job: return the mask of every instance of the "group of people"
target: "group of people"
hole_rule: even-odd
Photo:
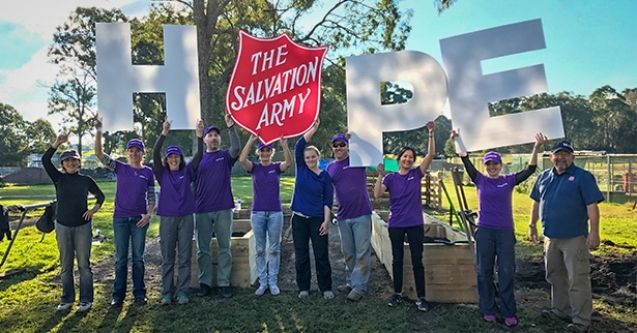
[[[291,209],[297,286],[299,299],[309,298],[311,279],[309,247],[311,240],[319,289],[325,300],[334,298],[328,250],[328,232],[332,218],[333,197],[339,202],[336,216],[346,267],[346,283],[335,288],[352,301],[359,301],[367,293],[371,264],[371,205],[367,187],[365,167],[350,167],[348,136],[335,134],[331,140],[334,159],[324,171],[319,168],[320,150],[310,143],[319,126],[319,120],[295,143],[294,161],[286,139],[280,139],[285,161],[272,161],[275,147],[261,143],[253,134],[242,150],[234,122],[227,114],[225,121],[230,140],[230,149],[221,149],[221,129],[197,123],[198,149],[188,164],[179,146],[168,146],[162,155],[162,148],[170,129],[170,122],[166,121],[153,149],[153,168],[142,165],[146,148],[140,139],[131,139],[126,146],[126,162],[118,161],[103,153],[101,141],[101,123],[97,121],[95,150],[97,158],[116,175],[115,208],[113,214],[113,227],[116,252],[115,277],[111,306],[122,306],[126,293],[129,244],[132,252],[133,297],[139,305],[147,302],[144,280],[144,244],[149,222],[155,207],[160,220],[160,240],[162,256],[162,304],[188,303],[191,266],[192,238],[196,234],[199,296],[209,296],[213,289],[210,243],[213,232],[218,242],[217,285],[223,297],[232,297],[230,278],[232,255],[230,248],[234,201],[231,188],[231,170],[236,160],[252,176],[253,192],[251,223],[255,238],[258,284],[255,295],[279,294],[278,280],[283,215],[280,197],[280,175],[294,164],[296,177]],[[589,328],[592,309],[588,257],[588,249],[599,246],[599,211],[596,204],[604,199],[591,174],[573,164],[574,151],[569,141],[561,141],[551,152],[553,167],[540,174],[532,190],[533,206],[529,233],[532,241],[538,241],[537,220],[543,224],[547,280],[552,286],[551,309],[544,313],[551,318],[568,319],[570,330],[583,331]],[[515,240],[512,205],[512,189],[535,173],[538,150],[548,140],[539,132],[527,168],[514,174],[502,175],[502,157],[496,152],[488,152],[483,158],[486,174],[478,172],[464,151],[458,153],[478,192],[479,212],[475,234],[479,305],[484,321],[496,323],[498,314],[507,327],[517,326],[518,320],[514,294]],[[92,179],[79,173],[80,159],[75,151],[61,153],[61,172],[50,162],[55,150],[69,138],[60,134],[43,157],[44,167],[55,184],[58,203],[56,229],[60,257],[63,292],[58,310],[68,310],[74,302],[73,259],[77,257],[80,274],[80,311],[90,310],[93,299],[92,274],[90,268],[91,218],[104,202],[104,195]],[[416,150],[404,146],[397,154],[399,171],[385,174],[382,162],[377,168],[378,173],[373,192],[375,197],[389,195],[390,212],[388,226],[392,246],[393,294],[386,303],[393,308],[402,302],[404,242],[409,244],[417,295],[416,308],[427,312],[424,268],[422,260],[424,234],[420,183],[435,155],[434,122],[426,125],[429,135],[427,154],[415,168]],[[500,306],[495,301],[494,268],[498,274]],[[95,206],[88,210],[86,199],[90,192],[97,198]],[[255,144],[258,161],[247,160]],[[161,187],[158,202],[155,198],[155,178]],[[450,138],[459,141],[459,135],[453,131]],[[175,282],[175,264],[178,278]]]

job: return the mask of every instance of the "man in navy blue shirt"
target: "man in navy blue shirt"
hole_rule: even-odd
[[[530,196],[534,200],[531,214],[530,239],[536,243],[539,239],[536,223],[540,218],[545,239],[544,245],[546,278],[551,286],[551,309],[543,313],[550,318],[559,318],[570,322],[567,327],[568,331],[585,332],[590,328],[592,309],[592,301],[590,275],[589,250],[597,248],[600,242],[599,233],[599,212],[598,203],[604,200],[593,175],[589,172],[574,165],[574,149],[569,141],[563,140],[553,148],[550,159],[554,167],[541,173],[535,183]]]

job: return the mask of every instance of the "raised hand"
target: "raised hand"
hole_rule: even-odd
[[[433,132],[435,129],[435,123],[433,121],[429,121],[426,125],[427,128],[429,132]]]
[[[163,123],[162,131],[162,135],[167,136],[170,130],[171,124],[171,122],[167,120],[169,119],[166,117]]]
[[[253,143],[257,141],[258,139],[258,138],[255,134],[251,134],[248,140],[251,143]]]
[[[459,135],[459,133],[455,130],[451,130],[450,134],[450,138],[451,140],[455,140]]]
[[[226,124],[228,128],[233,126],[235,123],[234,121],[229,114],[230,113],[226,113],[224,119]]]
[[[382,162],[377,165],[377,170],[379,177],[382,177],[384,174],[384,162],[383,164]]]
[[[69,134],[65,133],[62,133],[58,135],[55,141],[52,146],[57,149],[59,146],[67,142],[68,142],[68,138]]]
[[[535,148],[539,148],[548,141],[548,138],[540,132],[535,135],[535,142],[534,146]]]
[[[98,116],[95,121],[95,128],[97,131],[101,131],[103,125],[102,118]]]
[[[199,119],[196,126],[195,131],[196,135],[198,138],[202,138],[203,136],[204,127],[204,123],[203,120]]]

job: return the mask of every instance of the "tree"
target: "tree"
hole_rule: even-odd
[[[127,21],[126,17],[119,9],[106,10],[93,7],[89,8],[78,7],[69,17],[65,23],[57,27],[53,37],[53,42],[48,51],[48,55],[51,62],[60,66],[59,72],[55,82],[49,92],[49,114],[60,113],[64,115],[64,121],[71,131],[78,136],[78,153],[82,155],[82,139],[85,134],[89,133],[94,123],[96,115],[95,105],[96,87],[95,26],[95,22],[104,22]]]
[[[26,145],[26,149],[29,154],[34,153],[42,153],[47,150],[49,146],[56,136],[56,134],[50,122],[47,120],[40,118],[33,122],[28,124],[25,129],[25,134],[28,139]]]
[[[26,154],[24,149],[27,139],[22,132],[26,124],[24,120],[17,110],[10,105],[6,104],[0,103],[0,165],[13,166],[17,166],[21,164]]]

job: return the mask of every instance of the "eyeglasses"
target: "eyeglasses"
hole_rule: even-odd
[[[342,148],[346,147],[346,144],[344,143],[333,143],[332,146],[334,148]]]

